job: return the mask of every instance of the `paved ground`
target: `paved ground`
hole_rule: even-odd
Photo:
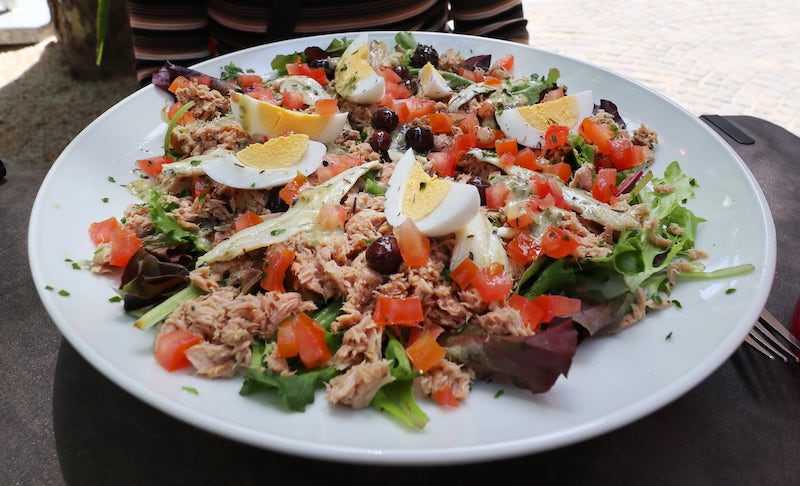
[[[580,0],[524,0],[532,45],[604,66],[660,92],[695,114],[751,115],[765,118],[800,135],[800,59],[796,52],[800,45],[800,3],[795,0],[672,0],[668,2],[651,2],[646,0],[588,1]],[[25,47],[0,49],[0,157],[11,172],[26,167],[47,167],[71,139],[99,114],[135,89],[135,83],[128,79],[78,83],[69,76],[62,52],[51,36],[39,43]]]

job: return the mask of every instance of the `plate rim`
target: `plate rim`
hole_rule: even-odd
[[[138,90],[119,101],[82,130],[67,146],[54,162],[41,184],[31,210],[28,228],[28,259],[37,292],[48,314],[68,342],[100,373],[130,394],[178,420],[215,434],[253,446],[311,458],[350,463],[397,465],[438,465],[488,461],[542,452],[598,436],[639,420],[679,398],[713,373],[737,348],[746,334],[729,333],[705,361],[707,367],[695,366],[680,379],[636,402],[570,430],[539,436],[534,445],[528,438],[480,446],[455,447],[446,449],[421,448],[388,450],[343,447],[329,444],[315,444],[311,451],[307,441],[246,429],[165,400],[154,390],[133,386],[136,382],[101,356],[66,323],[61,321],[61,313],[53,304],[52,293],[44,289],[44,282],[41,278],[45,273],[36,257],[37,223],[44,208],[46,193],[77,144],[123,104],[142,94],[143,90],[156,90],[152,85]],[[764,194],[748,166],[726,141],[698,118],[670,99],[634,80],[585,60],[508,41],[478,37],[480,41],[512,45],[581,64],[636,85],[676,108],[700,127],[738,163],[755,192],[767,229],[765,254],[766,272],[761,290],[753,299],[761,304],[765,303],[772,285],[776,263],[776,238],[774,221]],[[193,65],[198,71],[207,66],[229,61],[244,54],[283,45],[352,35],[358,33],[349,32],[302,37],[251,47]],[[474,36],[442,33],[414,32],[422,38],[451,38],[455,36],[472,40]],[[389,36],[395,31],[366,31],[368,35]]]

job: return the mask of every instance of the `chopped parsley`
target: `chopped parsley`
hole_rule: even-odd
[[[58,294],[65,297],[70,295],[70,293],[66,290],[62,289],[58,291]]]
[[[108,301],[112,303],[117,303],[122,301],[122,298],[118,295],[116,295],[109,298]]]
[[[107,177],[108,182],[115,183],[116,183],[116,179],[114,177],[110,176]]]
[[[504,389],[500,389],[494,395],[495,400],[505,394]]]
[[[181,389],[194,395],[199,395],[199,391],[196,388],[187,386],[182,386]]]

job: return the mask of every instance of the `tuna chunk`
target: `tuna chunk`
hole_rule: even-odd
[[[355,409],[361,409],[368,406],[379,389],[386,384],[395,380],[389,373],[390,367],[390,361],[386,360],[372,362],[363,362],[351,367],[345,373],[334,378],[328,383],[326,397],[327,401],[333,404],[348,405]]]

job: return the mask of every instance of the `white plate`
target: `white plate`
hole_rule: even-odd
[[[684,307],[657,312],[618,336],[595,339],[580,345],[568,379],[560,378],[549,393],[536,396],[509,386],[479,383],[459,409],[443,409],[428,401],[420,402],[432,419],[423,431],[407,430],[370,409],[354,412],[329,406],[320,394],[305,414],[283,412],[263,398],[238,396],[240,380],[212,381],[183,372],[165,373],[152,357],[152,333],[136,330],[119,305],[108,301],[118,280],[74,270],[66,260],[87,260],[95,250],[85,231],[91,222],[119,215],[133,199],[122,186],[137,176],[132,172],[134,159],[159,153],[165,128],[158,115],[168,96],[152,87],[143,88],[112,108],[79,134],[54,164],[43,183],[33,208],[29,231],[30,266],[43,303],[64,336],[94,367],[132,394],[170,415],[212,432],[256,446],[317,458],[361,463],[438,464],[494,459],[542,451],[584,440],[632,422],[674,400],[709,376],[740,344],[765,303],[775,267],[775,227],[762,192],[743,162],[714,132],[685,110],[646,88],[596,66],[513,43],[463,36],[417,33],[417,40],[440,48],[454,47],[466,55],[491,53],[495,59],[507,53],[515,54],[515,74],[546,73],[551,66],[561,70],[561,79],[574,93],[591,88],[596,99],[614,100],[629,123],[643,123],[660,133],[654,172],[659,176],[670,161],[678,160],[685,171],[697,179],[701,188],[689,207],[707,220],[700,228],[697,246],[711,254],[705,263],[712,269],[747,263],[756,265],[753,273],[733,279],[680,283],[673,295]],[[332,36],[320,36],[254,48],[205,62],[197,68],[214,76],[231,60],[241,67],[268,73],[272,57],[313,45],[326,46]],[[392,42],[392,34],[373,34]],[[181,387],[194,387],[199,394],[189,393]],[[57,293],[61,288],[71,293],[67,298]]]

